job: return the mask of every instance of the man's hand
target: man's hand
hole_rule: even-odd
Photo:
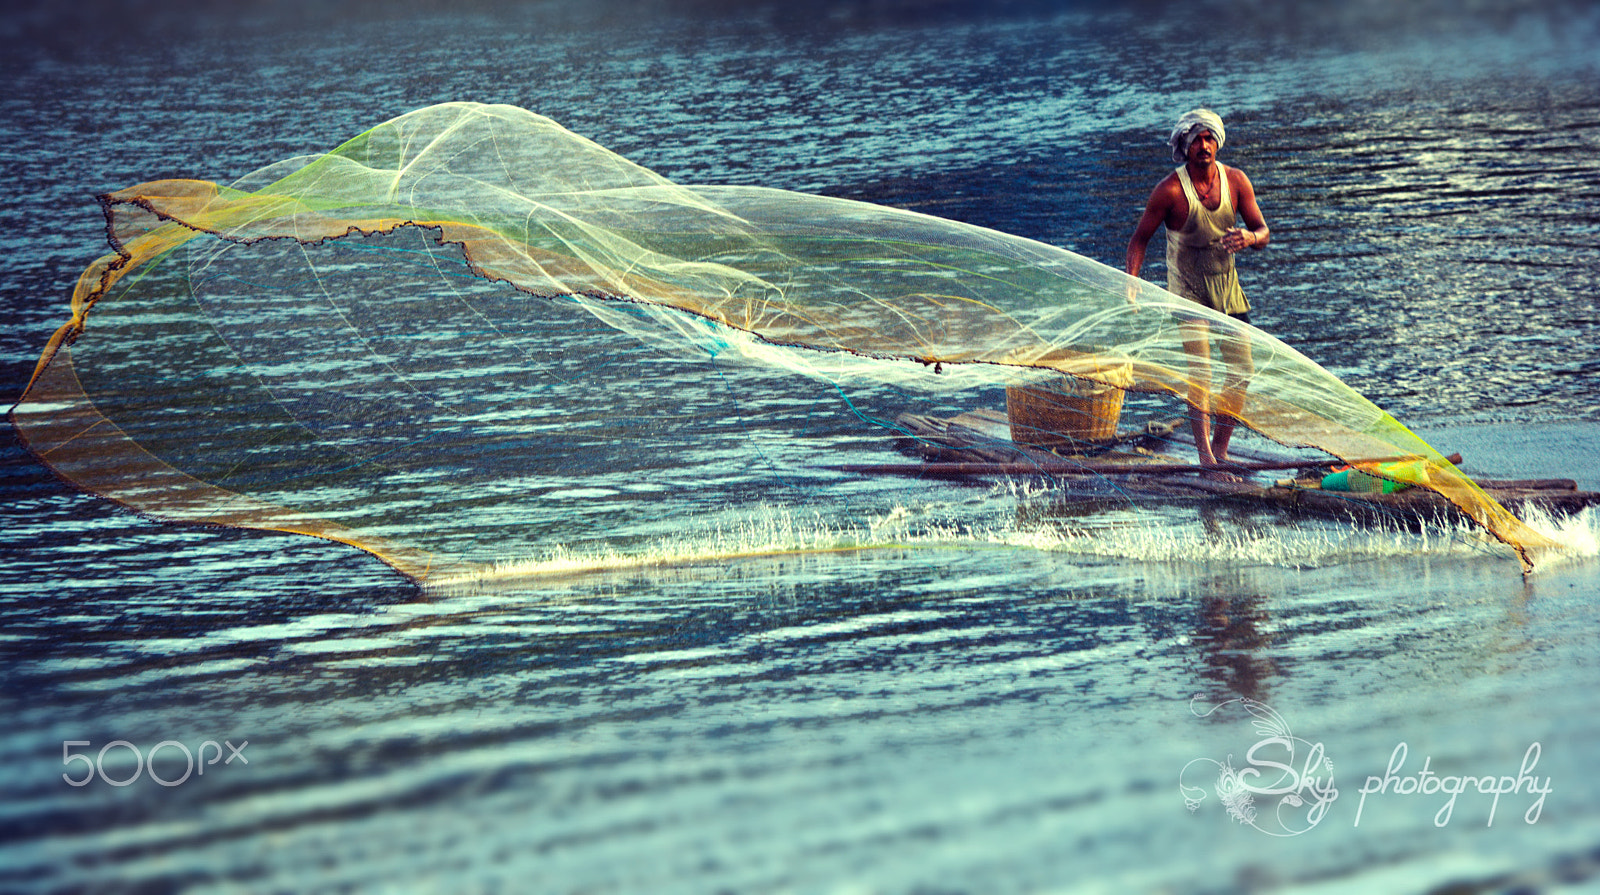
[[[1252,231],[1241,228],[1232,228],[1225,233],[1221,241],[1224,248],[1232,254],[1254,246],[1258,240]]]

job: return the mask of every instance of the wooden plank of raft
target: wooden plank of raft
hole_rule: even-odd
[[[1154,474],[1165,475],[1216,472],[1250,472],[1295,469],[1331,465],[1334,461],[1327,462],[1307,460],[1231,463],[1213,468],[1191,463],[1100,463],[1086,459],[1081,461],[1062,460],[1031,462],[937,462],[911,463],[847,464],[826,467],[838,471],[866,474],[922,475],[936,477],[995,475],[1082,475],[1089,476]],[[1365,460],[1359,462],[1384,462],[1419,459],[1414,456]],[[1453,454],[1446,458],[1452,465],[1462,462],[1461,454]]]
[[[1496,490],[1513,491],[1554,491],[1577,492],[1577,481],[1569,479],[1539,479],[1497,480],[1475,479],[1481,488]]]

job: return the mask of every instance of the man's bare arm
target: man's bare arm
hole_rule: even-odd
[[[1128,245],[1125,266],[1125,271],[1132,276],[1138,276],[1141,270],[1148,245],[1157,230],[1166,220],[1170,211],[1170,195],[1161,183],[1152,193]]]
[[[1270,230],[1258,205],[1252,184],[1244,172],[1230,168],[1229,173],[1238,197],[1237,212],[1247,226],[1230,231],[1224,238],[1223,245],[1229,252],[1238,252],[1245,248],[1260,249],[1270,242]]]

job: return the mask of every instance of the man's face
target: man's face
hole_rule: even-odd
[[[1218,148],[1217,140],[1209,129],[1202,128],[1190,141],[1187,151],[1187,160],[1192,163],[1199,164],[1208,164],[1215,159]]]

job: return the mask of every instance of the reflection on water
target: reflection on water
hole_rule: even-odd
[[[1398,534],[1183,507],[1143,521],[1063,503],[1059,494],[952,488],[934,493],[957,517],[983,507],[984,537],[855,553],[794,555],[507,579],[423,593],[364,555],[310,539],[154,524],[65,489],[7,437],[3,452],[1,735],[0,877],[6,890],[351,889],[603,891],[934,890],[1280,891],[1307,882],[1386,891],[1592,884],[1600,795],[1593,781],[1595,561],[1579,558],[1522,581],[1513,563],[1456,533]],[[953,6],[937,27],[852,21],[782,33],[764,19],[722,24],[610,14],[602,4],[357,22],[311,17],[273,29],[175,26],[170,39],[122,40],[109,58],[96,39],[21,41],[1,109],[18,136],[0,149],[13,178],[3,359],[17,393],[99,236],[90,194],[160,176],[232,177],[276,159],[327,148],[372,122],[443,99],[499,100],[530,107],[674,179],[811,189],[916,208],[1042,239],[1115,264],[1143,199],[1166,163],[1158,138],[1179,107],[1214,105],[1230,122],[1224,158],[1250,171],[1275,234],[1273,248],[1241,268],[1263,325],[1345,376],[1401,419],[1425,418],[1474,471],[1583,477],[1595,432],[1596,154],[1593,11],[1531,9],[1478,25],[1362,5],[1394,27],[1300,21],[1274,7],[1247,23],[1166,9],[966,18]],[[1177,774],[1193,758],[1242,754],[1254,741],[1243,722],[1194,718],[1194,695],[1216,702],[1249,695],[1328,748],[1344,792],[1318,830],[1281,842],[1182,806]],[[1555,789],[1539,824],[1465,800],[1446,829],[1425,800],[1373,803],[1355,827],[1353,794],[1402,740],[1443,774],[1508,774],[1535,740]],[[67,785],[62,743],[93,753],[118,738],[147,753],[159,743],[247,742],[248,764],[217,765],[181,784]],[[604,526],[592,492],[552,489],[551,524]],[[1239,60],[1213,71],[1183,67],[1149,48],[1198,33],[1202,59]],[[134,770],[128,749],[106,753],[117,780]],[[167,747],[159,773],[176,779],[182,756]]]
[[[1259,596],[1220,594],[1201,598],[1199,610],[1200,625],[1193,636],[1193,642],[1203,658],[1205,668],[1201,676],[1238,695],[1261,701],[1271,701],[1267,685],[1277,672],[1276,663],[1267,649],[1272,643],[1267,628],[1270,619]]]

